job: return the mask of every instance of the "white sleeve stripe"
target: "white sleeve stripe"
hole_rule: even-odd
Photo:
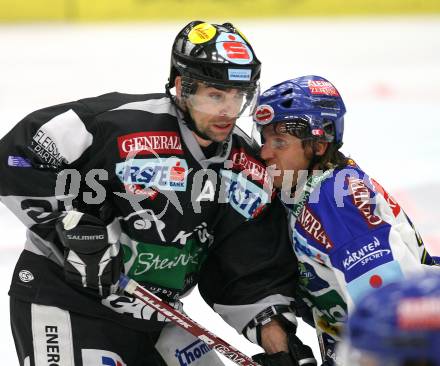
[[[91,133],[86,128],[83,122],[77,114],[71,109],[66,112],[59,114],[43,125],[40,129],[46,135],[53,141],[60,155],[70,164],[79,158],[88,147],[92,145],[93,137]]]
[[[110,111],[123,110],[137,110],[149,112],[155,114],[169,114],[175,117],[177,116],[175,108],[172,105],[168,96],[160,99],[153,99],[145,101],[133,102],[122,105]]]

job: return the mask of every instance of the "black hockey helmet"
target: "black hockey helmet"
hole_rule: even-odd
[[[250,44],[237,28],[230,23],[219,24],[211,24],[201,21],[192,21],[183,28],[177,35],[173,44],[171,58],[171,67],[169,79],[169,88],[173,88],[175,77],[179,75],[202,81],[227,87],[235,86],[240,87],[257,87],[260,76],[261,63],[257,58]]]

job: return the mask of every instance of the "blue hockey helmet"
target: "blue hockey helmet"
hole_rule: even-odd
[[[342,147],[343,140],[345,105],[338,91],[328,80],[319,76],[309,75],[285,81],[273,86],[264,92],[260,97],[258,105],[254,114],[254,122],[260,127],[275,123],[286,122],[286,132],[292,132],[302,139],[324,139]]]
[[[439,268],[434,267],[430,271],[403,281],[392,283],[367,295],[359,304],[352,314],[347,323],[346,330],[346,344],[341,345],[343,364],[361,365],[400,366],[410,364],[435,366],[440,365],[440,358],[437,353],[440,345],[440,275]]]

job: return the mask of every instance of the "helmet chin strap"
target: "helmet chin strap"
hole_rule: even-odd
[[[193,132],[199,137],[205,140],[212,141],[210,142],[215,142],[207,135],[198,129],[196,124],[190,113],[187,111],[183,111],[184,116],[184,120],[185,120],[187,125],[189,129]]]

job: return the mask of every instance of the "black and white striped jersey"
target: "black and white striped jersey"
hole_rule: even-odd
[[[280,226],[269,219],[254,221],[264,211],[272,196],[264,166],[258,158],[256,147],[237,127],[227,141],[218,145],[216,154],[207,158],[176,106],[165,94],[134,95],[112,93],[101,96],[58,105],[33,112],[16,125],[0,142],[0,199],[27,227],[27,241],[12,281],[11,294],[32,302],[56,306],[97,316],[113,317],[97,300],[89,298],[71,287],[62,280],[63,249],[54,229],[55,222],[68,210],[74,209],[98,216],[103,204],[110,204],[116,236],[123,229],[119,239],[123,249],[125,272],[153,292],[169,301],[177,300],[198,283],[201,266],[214,248],[230,248],[215,259],[221,263],[203,270],[207,278],[228,278],[221,272],[232,265],[240,267],[239,275],[234,279],[240,291],[218,291],[224,295],[214,299],[208,295],[208,301],[229,304],[245,304],[278,294],[290,295],[295,270],[292,265],[285,269],[277,263],[294,263],[287,236],[280,235]],[[253,284],[252,295],[246,294],[249,278],[244,272],[256,269],[251,278],[265,278],[265,284],[258,292]],[[19,274],[24,270],[33,273],[33,280],[24,283]],[[266,250],[251,249],[262,245]],[[284,210],[278,205],[272,210]],[[221,286],[222,281],[216,281],[216,286]],[[111,299],[103,303],[112,305]]]

